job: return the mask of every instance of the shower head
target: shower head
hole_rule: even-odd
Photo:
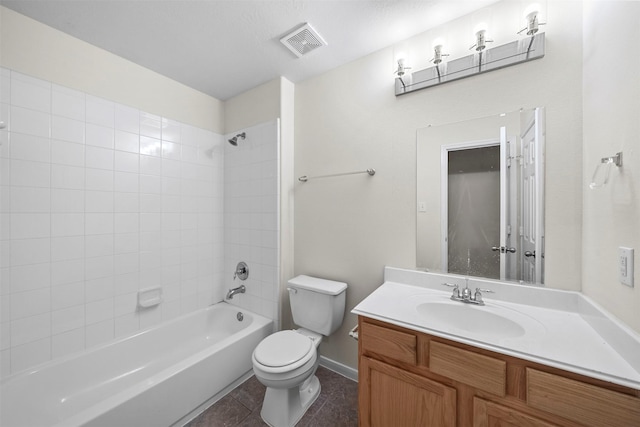
[[[243,141],[246,137],[246,133],[244,132],[238,134],[237,135],[227,141],[232,145],[235,146],[239,145],[238,144],[238,138],[242,139]]]

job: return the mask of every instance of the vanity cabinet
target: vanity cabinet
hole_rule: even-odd
[[[640,426],[640,391],[467,345],[360,316],[359,322],[359,422],[362,427],[375,426],[516,427],[584,426],[597,427],[608,426],[623,427]]]

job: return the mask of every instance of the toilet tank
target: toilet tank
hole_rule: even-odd
[[[323,335],[328,336],[340,327],[343,321],[345,307],[346,283],[301,275],[288,281],[288,287],[293,320],[296,325]]]

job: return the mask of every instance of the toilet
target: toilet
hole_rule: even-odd
[[[261,341],[254,350],[252,358],[254,375],[267,388],[261,412],[262,419],[271,427],[291,427],[296,424],[319,395],[321,386],[315,374],[319,360],[317,349],[321,342],[323,336],[328,336],[338,329],[343,322],[347,284],[344,283],[302,275],[287,281],[293,320],[300,328],[296,330],[286,330],[274,333]]]

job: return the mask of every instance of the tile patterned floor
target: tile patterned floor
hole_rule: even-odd
[[[296,426],[298,427],[357,427],[357,383],[321,366],[319,366],[316,374],[321,382],[321,394]],[[267,426],[260,417],[260,412],[265,391],[265,387],[253,376],[210,407],[197,417],[186,425],[186,427],[260,427]]]

